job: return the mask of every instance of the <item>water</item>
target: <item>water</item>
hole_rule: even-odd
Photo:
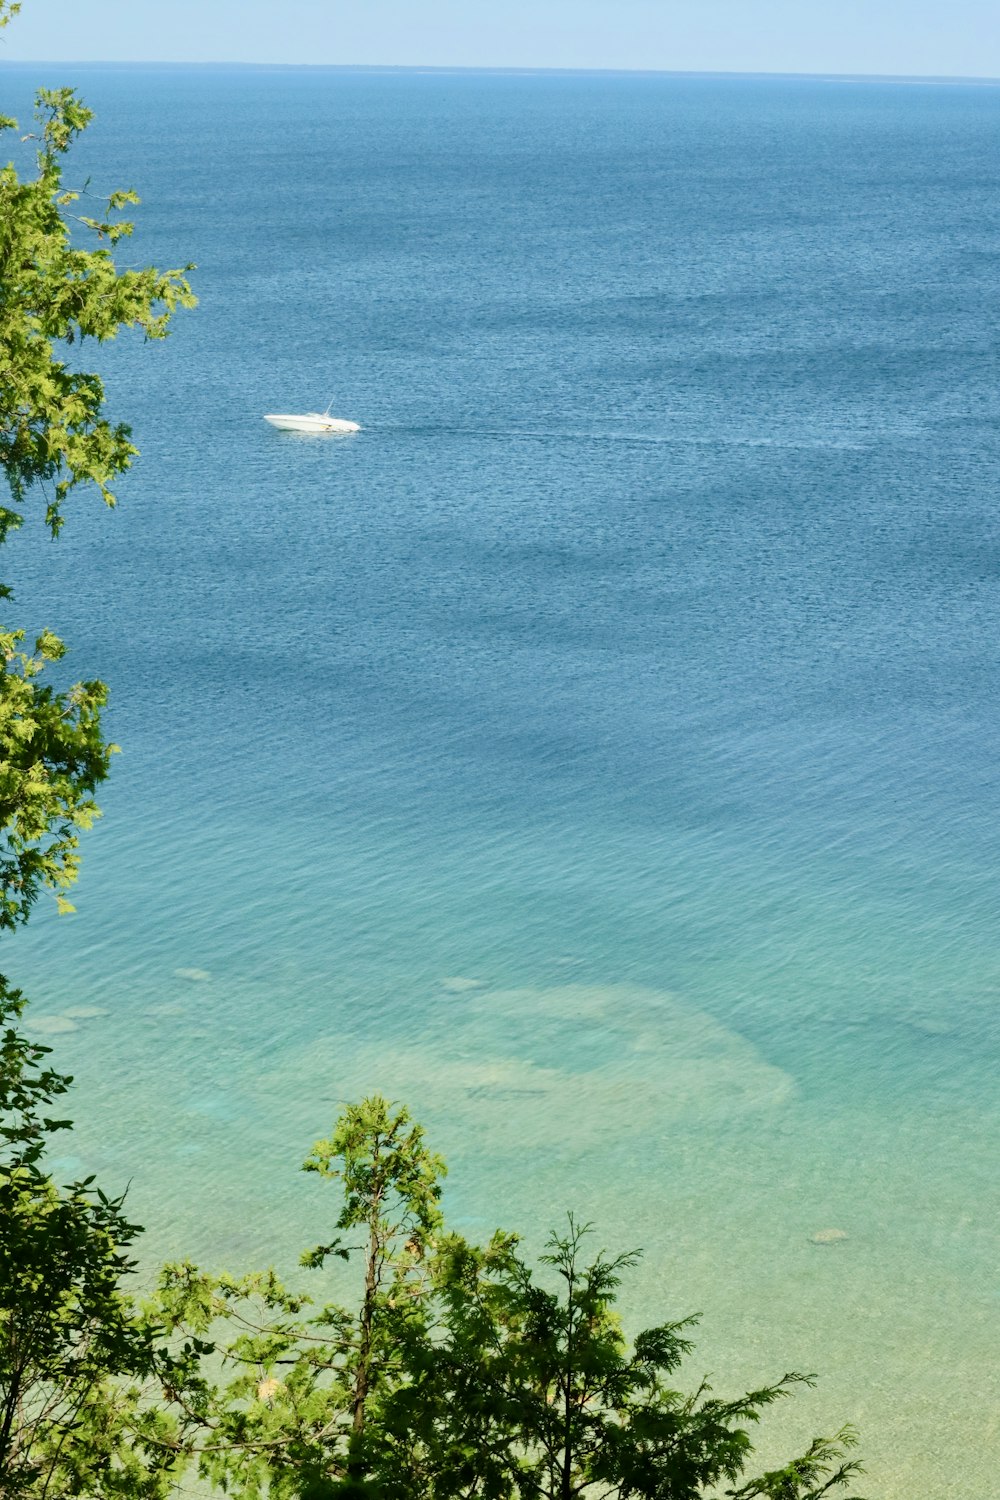
[[[630,1322],[705,1312],[692,1378],[709,1369],[721,1389],[801,1367],[822,1373],[820,1389],[774,1419],[783,1446],[849,1418],[862,1426],[873,1497],[983,1500],[1000,1456],[997,1373],[998,741],[1000,526],[996,517],[999,90],[829,82],[200,70],[6,69],[0,82],[19,107],[33,82],[77,82],[100,113],[73,170],[102,187],[135,182],[146,198],[134,258],[197,263],[201,306],[162,348],[127,342],[102,358],[114,407],[132,421],[144,456],[113,517],[79,498],[57,548],[29,527],[4,559],[25,616],[68,637],[76,670],[113,683],[112,732],[122,745],[71,919],[41,909],[4,958],[42,1020],[93,1007],[51,1040],[76,1078],[74,1164],[124,1183],[154,1250],[246,1265],[320,1239],[333,1207],[296,1166],[346,1098],[377,1089],[408,1102],[450,1160],[449,1211],[470,1234],[521,1226],[532,1244],[573,1205],[613,1248],[648,1247],[626,1303]],[[262,411],[322,408],[334,393],[334,412],[364,423],[357,439],[312,441],[266,428]],[[828,1227],[850,1237],[821,1249],[809,1237]]]

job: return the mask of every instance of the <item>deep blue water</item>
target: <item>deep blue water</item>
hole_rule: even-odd
[[[851,1417],[863,1427],[873,1495],[983,1500],[1000,1454],[997,1408],[998,865],[1000,88],[766,80],[266,71],[3,68],[4,106],[22,110],[33,82],[76,82],[99,113],[70,175],[143,193],[134,261],[195,262],[200,306],[162,347],[127,340],[95,355],[143,453],[114,514],[78,498],[58,546],[28,527],[5,558],[24,616],[69,638],[74,670],[112,683],[111,730],[122,746],[70,919],[41,909],[5,957],[77,1078],[78,1160],[130,1190],[157,1248],[244,1262],[313,1241],[323,1201],[294,1168],[342,1100],[376,1088],[408,1101],[452,1161],[451,1211],[474,1234],[505,1221],[536,1237],[573,1203],[611,1243],[648,1247],[631,1311],[647,1318],[705,1310],[700,1359],[725,1383],[803,1366],[824,1373],[820,1392],[783,1417],[788,1437]],[[363,424],[352,439],[302,439],[267,428],[263,411],[323,408]],[[809,1236],[831,1226],[850,1238],[820,1249]]]

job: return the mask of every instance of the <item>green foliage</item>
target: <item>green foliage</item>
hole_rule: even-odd
[[[48,1113],[70,1081],[43,1065],[48,1049],[29,1043],[17,1029],[24,999],[0,987],[0,1345],[0,1493],[30,1500],[161,1500],[191,1460],[208,1486],[251,1500],[698,1500],[815,1500],[843,1492],[858,1471],[850,1429],[817,1441],[782,1468],[747,1479],[753,1453],[750,1431],[770,1405],[812,1378],[793,1374],[734,1399],[717,1399],[704,1382],[685,1396],[672,1379],[690,1349],[690,1319],[648,1328],[629,1346],[614,1310],[621,1273],[634,1267],[637,1255],[582,1257],[587,1230],[570,1217],[567,1231],[550,1239],[539,1279],[519,1255],[517,1237],[498,1233],[481,1248],[446,1230],[439,1205],[443,1164],[406,1113],[376,1096],[348,1109],[303,1165],[344,1190],[337,1231],[362,1231],[355,1246],[337,1237],[302,1256],[314,1275],[333,1257],[347,1260],[348,1304],[318,1303],[283,1284],[273,1270],[241,1276],[209,1275],[188,1262],[164,1267],[155,1298],[140,1314],[124,1291],[136,1229],[90,1179],[58,1188],[43,1167],[47,1141],[69,1123]]]
[[[70,89],[40,91],[37,102],[36,171],[22,180],[12,163],[0,169],[0,466],[13,504],[0,506],[0,542],[23,521],[23,504],[35,488],[45,497],[45,518],[54,535],[62,527],[64,502],[77,485],[94,484],[109,505],[115,500],[109,485],[128,468],[136,452],[127,426],[110,422],[104,412],[104,388],[97,374],[70,369],[57,351],[93,339],[106,342],[124,328],[139,328],[148,339],[164,337],[172,311],[195,302],[182,271],[117,270],[111,251],[133,229],[120,210],[139,201],[131,191],[118,191],[99,201],[93,215],[71,211],[91,196],[87,187],[65,189],[62,161],[92,115]],[[99,814],[92,795],[107,773],[113,747],[102,738],[100,714],[108,693],[99,681],[83,681],[61,691],[41,680],[66,654],[61,640],[46,630],[26,652],[23,631],[0,628],[0,929],[10,929],[26,918],[41,889],[54,891],[60,910],[73,910],[64,893],[76,878],[78,835]],[[0,2],[0,27],[7,25],[20,6]],[[0,131],[16,129],[16,121],[3,117]],[[9,600],[11,592],[0,584],[0,600]]]
[[[369,1404],[384,1371],[391,1371],[400,1346],[408,1346],[422,1329],[422,1306],[429,1288],[425,1262],[442,1222],[439,1205],[444,1162],[424,1148],[422,1128],[412,1124],[405,1108],[395,1111],[379,1095],[347,1108],[330,1139],[317,1141],[303,1169],[343,1181],[345,1203],[337,1222],[337,1229],[366,1229],[364,1290],[356,1337],[344,1363],[351,1388],[352,1444],[351,1475],[356,1478],[363,1466],[362,1451]],[[338,1240],[305,1253],[305,1265],[319,1267],[331,1252],[347,1257],[351,1254]]]
[[[792,1373],[735,1399],[720,1399],[703,1383],[687,1396],[674,1389],[672,1377],[690,1349],[690,1319],[646,1329],[629,1347],[614,1309],[621,1273],[635,1266],[636,1254],[583,1260],[586,1229],[570,1218],[567,1233],[551,1237],[538,1280],[518,1254],[516,1237],[499,1233],[483,1248],[445,1231],[439,1205],[442,1165],[406,1114],[376,1097],[346,1109],[330,1138],[317,1144],[305,1168],[341,1182],[345,1197],[336,1228],[366,1230],[362,1245],[346,1247],[339,1238],[303,1256],[305,1265],[318,1270],[330,1254],[361,1257],[356,1309],[315,1304],[285,1288],[272,1273],[240,1279],[207,1276],[189,1264],[166,1267],[151,1315],[175,1342],[168,1388],[204,1478],[247,1499],[318,1500],[633,1500],[696,1500],[707,1496],[807,1500],[842,1492],[858,1472],[850,1430],[822,1439],[782,1469],[746,1480],[753,1453],[750,1431],[769,1406],[812,1378]],[[208,1374],[220,1360],[227,1375],[215,1382]]]
[[[49,1109],[71,1081],[44,1065],[49,1048],[27,1042],[17,1028],[24,1009],[24,997],[0,978],[0,1469],[0,1494],[33,1500],[57,1500],[81,1494],[103,1500],[125,1495],[150,1500],[166,1495],[178,1452],[170,1437],[176,1424],[162,1413],[145,1411],[145,1388],[155,1369],[151,1329],[137,1317],[121,1285],[134,1267],[128,1251],[138,1231],[123,1214],[121,1200],[110,1199],[88,1179],[59,1188],[43,1166],[48,1139],[70,1123],[50,1116]]]
[[[99,812],[92,794],[106,775],[114,747],[102,738],[99,712],[106,699],[106,688],[99,682],[79,683],[63,694],[38,681],[45,668],[63,658],[64,645],[49,632],[38,637],[33,654],[22,651],[23,632],[0,632],[0,929],[13,927],[27,917],[40,889],[46,886],[56,891],[61,910],[73,910],[62,892],[72,884],[78,870],[77,831],[89,827]]]
[[[542,1261],[556,1285],[539,1281],[516,1253],[516,1239],[498,1234],[484,1252],[450,1236],[436,1265],[435,1294],[439,1307],[432,1346],[385,1406],[387,1434],[380,1477],[388,1487],[391,1475],[408,1474],[405,1486],[396,1478],[386,1492],[403,1496],[494,1497],[515,1500],[687,1500],[725,1493],[719,1486],[740,1479],[753,1459],[749,1430],[771,1404],[812,1378],[794,1374],[735,1399],[718,1400],[703,1381],[690,1396],[676,1392],[670,1378],[693,1347],[685,1334],[696,1319],[663,1324],[640,1333],[630,1349],[614,1309],[620,1274],[636,1265],[637,1253],[582,1261],[581,1250],[588,1230],[570,1217],[566,1234],[553,1234]],[[846,1430],[833,1439],[821,1439],[779,1473],[751,1481],[740,1494],[807,1500],[842,1489],[859,1470],[844,1454],[852,1436]]]
[[[164,1360],[165,1380],[204,1478],[247,1497],[321,1495],[325,1486],[339,1485],[338,1494],[364,1494],[374,1468],[393,1449],[383,1411],[431,1339],[427,1313],[435,1288],[431,1260],[441,1223],[439,1200],[444,1164],[424,1147],[422,1129],[378,1096],[346,1109],[330,1139],[317,1141],[303,1169],[343,1183],[344,1205],[334,1224],[338,1231],[362,1230],[362,1244],[346,1246],[340,1236],[305,1253],[303,1264],[319,1270],[330,1256],[350,1263],[358,1258],[359,1305],[356,1312],[330,1303],[301,1317],[310,1300],[285,1288],[273,1272],[240,1278],[207,1276],[188,1263],[165,1267],[151,1318],[175,1337],[175,1352]],[[214,1383],[204,1373],[220,1356],[225,1377]]]
[[[183,270],[117,269],[111,250],[134,226],[120,215],[121,208],[139,201],[132,191],[117,191],[97,201],[94,215],[71,212],[72,207],[91,196],[87,187],[66,189],[63,183],[63,158],[93,116],[70,89],[43,90],[37,95],[36,174],[22,181],[12,162],[0,171],[0,461],[16,507],[22,505],[32,485],[46,490],[46,521],[55,534],[61,528],[65,498],[79,484],[94,483],[108,504],[115,503],[111,483],[129,467],[136,453],[126,424],[112,424],[104,414],[104,387],[97,374],[71,370],[57,354],[55,346],[114,339],[122,328],[138,328],[150,340],[165,337],[171,313],[179,306],[191,307],[195,302]],[[20,509],[0,509],[0,539],[23,519]],[[89,249],[77,243],[84,234],[97,240]]]
[[[846,1454],[857,1446],[857,1434],[850,1425],[842,1428],[832,1439],[822,1438],[814,1439],[806,1453],[779,1470],[770,1471],[735,1490],[726,1491],[735,1500],[817,1500],[834,1492],[861,1469],[856,1461],[847,1459]]]

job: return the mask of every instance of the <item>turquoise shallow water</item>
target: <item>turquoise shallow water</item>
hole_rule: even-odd
[[[799,1366],[821,1372],[821,1388],[777,1421],[785,1440],[850,1418],[862,1426],[873,1496],[986,1500],[1000,1453],[998,1239],[997,659],[1000,541],[997,511],[998,90],[768,81],[58,68],[41,82],[78,82],[100,114],[79,166],[99,186],[135,181],[147,199],[135,256],[197,263],[201,307],[162,349],[126,344],[103,358],[113,401],[133,422],[144,457],[113,516],[79,502],[57,547],[29,527],[6,557],[24,614],[67,635],[76,669],[111,681],[118,757],[71,920],[41,909],[4,958],[77,1081],[75,1162],[130,1190],[153,1250],[245,1264],[315,1240],[325,1200],[294,1168],[344,1099],[376,1088],[408,1101],[452,1163],[449,1208],[470,1233],[516,1224],[534,1240],[571,1205],[595,1221],[605,1243],[648,1247],[628,1304],[630,1319],[705,1312],[697,1361],[724,1385]],[[260,412],[326,405],[365,426],[352,440],[300,440],[265,428]],[[5,67],[0,82],[13,103],[46,71]],[[849,1238],[821,1249],[809,1237],[827,1227]]]

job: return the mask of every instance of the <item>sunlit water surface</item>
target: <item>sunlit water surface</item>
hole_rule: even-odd
[[[4,959],[76,1084],[71,1169],[129,1190],[152,1256],[185,1252],[236,1267],[294,1255],[328,1228],[334,1199],[295,1168],[345,1100],[376,1089],[408,1103],[450,1161],[448,1211],[470,1235],[519,1226],[533,1245],[574,1206],[610,1248],[647,1247],[625,1299],[630,1323],[704,1312],[691,1381],[708,1369],[721,1387],[805,1368],[823,1381],[774,1420],[783,1446],[850,1418],[862,1428],[873,1497],[988,1500],[1000,1457],[998,1241],[998,825],[1000,89],[818,82],[5,67],[3,101],[22,110],[33,82],[77,82],[100,115],[70,172],[96,191],[135,182],[146,200],[130,259],[196,263],[201,306],[162,348],[127,342],[102,359],[115,411],[132,421],[143,457],[115,515],[77,498],[58,547],[29,526],[4,559],[24,616],[69,638],[74,672],[111,681],[118,757],[71,919],[41,907]],[[303,440],[265,427],[262,412],[324,407],[364,425],[354,439]]]

